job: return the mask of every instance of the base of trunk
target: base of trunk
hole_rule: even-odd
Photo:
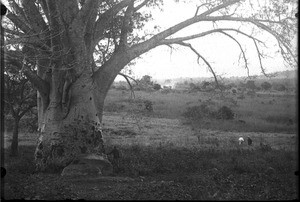
[[[107,176],[112,174],[113,172],[113,167],[111,163],[110,163],[105,155],[87,154],[88,155],[83,155],[79,157],[69,165],[63,169],[62,173],[60,174],[63,176],[87,176],[85,175],[92,176],[99,176],[99,175],[103,176]]]
[[[46,171],[53,172],[61,170],[70,164],[80,156],[90,154],[96,154],[101,155],[104,153],[103,146],[102,131],[96,128],[98,124],[94,123],[89,123],[82,119],[66,125],[58,132],[50,133],[52,132],[44,132],[40,134],[39,141],[35,153],[36,171]]]

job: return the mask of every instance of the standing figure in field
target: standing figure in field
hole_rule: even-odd
[[[120,151],[119,153],[118,149],[115,147],[117,146],[114,146],[112,151],[111,152],[106,155],[108,155],[112,154],[113,159],[112,157],[113,173],[114,171],[114,173],[118,171],[119,169]]]
[[[238,139],[239,145],[243,144],[244,140],[244,139],[245,138],[241,137]]]
[[[253,142],[251,138],[250,138],[248,135],[247,140],[249,146],[252,145],[252,141]]]

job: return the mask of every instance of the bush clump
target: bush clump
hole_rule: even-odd
[[[183,116],[185,116],[187,118],[195,120],[202,119],[205,117],[209,117],[212,112],[212,111],[208,106],[207,104],[202,104],[198,106],[192,106],[187,108],[186,112],[184,112]]]
[[[232,120],[234,118],[234,114],[232,110],[231,108],[230,110],[230,108],[226,106],[222,106],[217,112],[217,118],[219,119],[228,120]]]
[[[153,112],[153,103],[149,100],[145,100],[144,102],[145,108],[147,111],[152,112]]]
[[[186,111],[187,112],[184,112],[183,116],[190,119],[197,120],[205,118],[220,119],[226,120],[230,120],[234,118],[234,115],[233,110],[226,106],[223,106],[217,110],[215,110],[207,105],[208,104],[202,104],[198,106],[196,106],[188,107]]]

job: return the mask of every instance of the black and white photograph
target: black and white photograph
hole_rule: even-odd
[[[85,200],[89,201],[116,200],[151,200],[248,201],[299,200],[298,71],[298,0],[1,0],[1,162],[1,200]]]

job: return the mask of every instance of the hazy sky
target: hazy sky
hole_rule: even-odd
[[[134,78],[139,78],[145,75],[149,75],[156,79],[174,78],[183,77],[210,77],[213,75],[207,70],[207,66],[200,60],[200,66],[197,62],[197,56],[188,48],[177,46],[179,50],[172,50],[172,54],[169,47],[165,46],[160,46],[143,55],[142,54],[142,59],[138,59],[136,65],[130,68],[134,73]],[[193,45],[210,63],[213,66],[216,73],[223,76],[246,76],[247,72],[244,67],[243,60],[238,61],[240,53],[240,50],[237,44],[231,39],[220,34],[215,34],[190,41]],[[161,27],[161,31],[193,16],[196,10],[195,5],[189,4],[177,4],[172,1],[165,1],[164,9],[161,13],[159,10],[152,10],[154,21],[147,26],[149,30],[153,29],[154,25],[158,25]],[[266,67],[267,73],[284,70],[290,70],[291,68],[285,67],[283,61],[278,53],[275,54],[272,47],[275,44],[270,35],[266,35],[259,38],[265,40],[270,46],[273,57],[263,61],[264,66]],[[247,42],[246,37],[241,37],[239,41],[241,42],[244,49],[246,48],[246,54],[249,58],[250,75],[260,74],[261,71],[255,48],[252,41]],[[208,30],[211,25],[207,23],[199,23],[191,28],[182,31],[180,35],[195,33],[200,30]]]
[[[141,59],[136,60],[136,65],[131,67],[134,78],[140,78],[144,75],[149,75],[156,79],[169,79],[181,77],[212,77],[212,75],[208,70],[204,62],[200,60],[200,64],[197,63],[197,56],[188,48],[180,46],[176,46],[176,50],[172,50],[166,46],[160,46],[142,55]],[[217,74],[223,76],[247,76],[247,72],[244,66],[243,60],[238,61],[240,53],[239,47],[232,39],[220,34],[214,34],[190,41],[200,54],[206,58],[213,67]],[[152,33],[155,26],[159,26],[161,31],[194,16],[196,9],[195,0],[190,3],[175,3],[174,0],[164,0],[163,12],[158,9],[152,9],[151,13],[154,19],[153,21],[146,24],[146,32]],[[272,47],[276,44],[270,35],[266,35],[259,38],[264,40],[269,45],[272,58],[262,60],[267,73],[284,70],[292,70],[286,67],[285,68],[281,55],[277,53],[275,54]],[[250,75],[260,74],[261,70],[259,66],[259,61],[252,41],[244,40],[248,38],[237,36],[246,52],[249,62]],[[211,29],[211,23],[205,22],[201,22],[179,32],[178,36],[184,36],[197,33]],[[123,77],[118,76],[116,80],[124,80]],[[3,2],[7,5],[7,1]],[[229,33],[233,36],[233,32]]]

